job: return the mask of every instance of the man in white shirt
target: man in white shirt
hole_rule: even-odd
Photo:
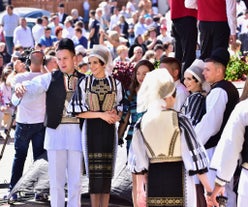
[[[13,11],[14,7],[12,5],[8,5],[6,8],[7,14],[2,17],[1,25],[3,26],[5,40],[6,40],[7,51],[11,56],[12,54],[14,45],[13,42],[13,34],[15,29],[19,24],[19,19],[18,15],[14,14]]]
[[[27,24],[26,20],[23,16],[21,19],[20,17],[20,26],[19,26],[14,30],[14,34],[13,39],[14,45],[20,45],[25,49],[33,48],[34,46],[34,42],[31,29],[27,26]]]
[[[32,30],[32,32],[34,39],[36,45],[40,40],[40,39],[44,34],[44,28],[42,24],[42,20],[43,22],[42,18],[38,17],[40,18],[37,18],[36,23],[33,27]]]
[[[17,106],[16,117],[16,128],[14,137],[15,141],[14,143],[15,147],[15,154],[12,166],[12,172],[10,184],[10,190],[12,190],[18,181],[22,176],[24,166],[29,147],[29,143],[32,142],[33,153],[33,157],[34,161],[38,159],[40,155],[44,153],[45,151],[43,146],[44,144],[45,126],[44,128],[45,108],[45,94],[40,94],[34,97],[30,97],[24,96],[19,102]],[[31,72],[26,72],[17,74],[13,79],[11,83],[11,87],[15,87],[24,81],[31,80],[35,77],[41,75],[41,70],[43,66],[43,60],[44,56],[41,51],[33,51],[30,55],[28,61],[28,65]],[[17,198],[17,194],[12,194],[9,199],[15,201]]]

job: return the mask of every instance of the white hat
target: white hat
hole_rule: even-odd
[[[159,101],[164,98],[172,95],[175,91],[175,86],[174,81],[172,77],[166,69],[162,68],[161,69],[157,69],[147,73],[141,85],[141,87],[139,91],[138,90],[137,103],[137,110],[138,112],[142,112],[147,111],[149,107],[154,106],[154,103]]]

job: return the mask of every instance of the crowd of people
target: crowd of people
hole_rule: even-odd
[[[248,84],[245,85],[241,99],[235,86],[225,79],[225,72],[231,56],[241,57],[247,51],[242,46],[245,42],[247,8],[244,1],[196,0],[168,0],[170,10],[163,15],[158,12],[158,1],[144,0],[138,1],[128,0],[126,5],[119,9],[117,0],[102,1],[96,10],[91,10],[88,0],[84,0],[84,17],[80,16],[77,9],[72,9],[70,14],[65,13],[65,4],[59,3],[57,11],[46,17],[37,18],[35,25],[30,29],[25,18],[16,16],[13,5],[6,6],[7,14],[1,19],[0,65],[1,69],[0,102],[0,122],[6,133],[10,129],[11,117],[15,113],[15,153],[12,168],[9,193],[6,197],[9,201],[17,201],[18,195],[11,192],[21,177],[30,141],[33,148],[33,161],[37,160],[43,153],[47,153],[50,190],[50,202],[52,207],[64,206],[66,196],[64,186],[68,186],[67,207],[81,207],[80,176],[84,167],[89,180],[89,191],[92,207],[108,207],[110,198],[111,182],[114,172],[116,156],[118,145],[125,143],[128,160],[126,164],[132,175],[132,198],[134,207],[153,206],[169,206],[196,207],[219,206],[222,198],[228,207],[246,207],[248,199],[245,190],[248,184],[247,176],[248,162],[247,126],[246,102]],[[48,199],[38,190],[35,194],[35,200]]]

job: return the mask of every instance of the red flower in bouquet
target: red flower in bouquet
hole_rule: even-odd
[[[133,71],[134,71],[134,65],[133,63],[123,62],[119,61],[121,62],[117,62],[113,69],[113,70],[112,74],[114,78],[120,81],[122,85],[125,90],[128,90],[131,83]]]

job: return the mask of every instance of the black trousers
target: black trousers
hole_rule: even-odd
[[[182,80],[184,72],[192,63],[195,60],[196,56],[197,36],[197,22],[196,18],[192,17],[184,17],[182,18],[175,19],[173,20],[172,29],[172,33],[175,39],[175,56],[182,64],[181,76],[180,79]]]
[[[219,47],[228,48],[229,43],[230,29],[227,22],[211,22],[201,21],[199,22],[200,40],[201,52],[200,59],[205,60],[205,59],[210,57],[212,51]]]

